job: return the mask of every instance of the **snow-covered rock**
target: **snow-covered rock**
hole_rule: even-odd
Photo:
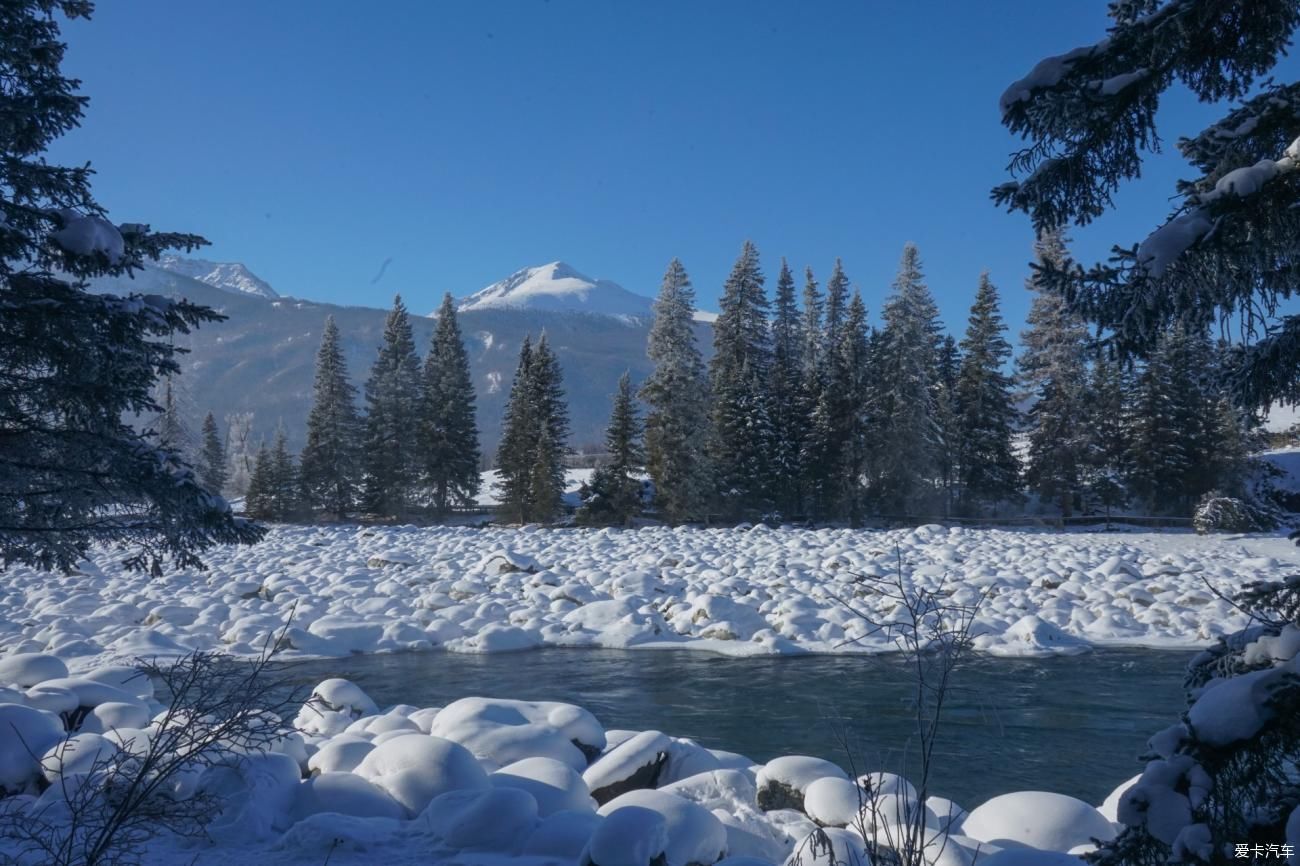
[[[528,792],[536,801],[538,815],[544,818],[558,811],[594,811],[596,806],[581,775],[565,763],[546,757],[533,757],[520,760],[501,768],[489,776],[489,780],[494,787],[515,787]]]
[[[847,780],[848,776],[841,768],[831,762],[819,758],[806,756],[782,756],[767,763],[756,775],[757,805],[765,811],[790,808],[802,810],[804,805],[804,790],[817,779],[829,777]]]
[[[603,728],[589,712],[573,705],[555,702],[530,702],[499,699],[464,698],[442,709],[432,722],[431,734],[462,744],[477,757],[498,767],[529,757],[550,757],[580,772],[587,768],[589,755],[598,754],[605,744]]]
[[[607,822],[602,827],[608,826],[608,820],[625,808],[634,807],[650,811],[662,817],[668,845],[663,849],[667,866],[687,866],[691,864],[710,866],[725,855],[727,835],[723,826],[711,812],[696,804],[675,795],[661,791],[637,790],[628,792],[601,806],[597,813],[607,817]]]

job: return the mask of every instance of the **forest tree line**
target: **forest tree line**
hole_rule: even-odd
[[[1049,232],[1035,245],[1035,269],[1026,286],[1034,294],[1018,357],[1013,358],[997,290],[987,273],[980,275],[963,337],[945,334],[915,246],[907,245],[877,328],[838,259],[824,285],[806,268],[801,287],[783,259],[770,299],[756,247],[746,242],[724,286],[708,363],[696,343],[694,287],[680,261],[670,263],[656,301],[647,348],[654,370],[636,389],[625,374],[614,398],[604,460],[580,493],[579,523],[624,524],[646,513],[670,522],[796,519],[857,524],[871,516],[1007,517],[1029,508],[1065,516],[1130,509],[1185,517],[1211,491],[1249,499],[1250,454],[1259,439],[1256,418],[1236,408],[1218,374],[1223,347],[1204,329],[1172,326],[1145,363],[1120,362],[1037,274],[1069,262],[1064,238]],[[253,454],[247,416],[231,416],[225,441],[209,413],[194,458],[201,480],[212,490],[245,489],[247,513],[269,519],[438,518],[475,503],[480,491],[480,449],[473,384],[452,298],[446,296],[425,359],[418,356],[406,307],[396,298],[358,410],[334,322],[327,319],[318,356],[306,444],[299,456],[289,451],[283,426]],[[544,333],[522,344],[495,457],[499,516],[511,522],[549,522],[562,514],[569,427],[560,364]],[[157,431],[162,445],[184,449],[186,437],[168,381]],[[246,464],[246,480],[232,477]]]

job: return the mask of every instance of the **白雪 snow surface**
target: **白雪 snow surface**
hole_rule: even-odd
[[[952,589],[954,603],[969,603],[987,593],[975,622],[975,645],[988,653],[1021,656],[1080,652],[1102,644],[1181,648],[1202,646],[1245,625],[1244,616],[1210,587],[1230,592],[1248,580],[1281,577],[1300,565],[1300,552],[1284,538],[1141,533],[1066,533],[925,527],[889,531],[659,528],[601,530],[485,527],[368,527],[364,526],[276,527],[262,545],[213,549],[207,572],[183,571],[156,579],[124,571],[115,552],[99,551],[74,574],[58,577],[11,566],[0,599],[0,639],[6,654],[53,652],[77,670],[108,661],[200,649],[251,656],[284,627],[287,658],[422,649],[481,652],[537,647],[688,648],[738,655],[893,650],[893,645],[854,610],[879,618],[892,612],[892,604],[870,590],[869,578],[891,578],[901,566],[906,586]],[[356,706],[343,700],[315,718],[323,733],[356,717]]]

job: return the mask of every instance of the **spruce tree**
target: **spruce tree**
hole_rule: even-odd
[[[416,483],[419,474],[417,436],[420,413],[420,368],[407,309],[398,295],[387,318],[382,343],[365,388],[366,413],[363,457],[365,469],[364,496],[366,508],[374,514],[387,517],[403,517],[415,503]]]
[[[772,357],[768,318],[768,305],[756,247],[747,240],[724,286],[719,316],[714,326],[714,356],[709,365],[713,405],[711,416],[710,453],[720,511],[733,520],[747,513],[764,513],[769,505],[769,475],[773,441],[773,428],[765,395]]]
[[[562,509],[565,486],[565,457],[569,427],[559,364],[543,332],[535,347],[527,337],[521,347],[519,362],[507,406],[497,458],[497,488],[501,515],[514,522],[546,522],[555,519]]]
[[[1078,308],[1099,325],[1121,351],[1149,357],[1169,326],[1207,328],[1217,319],[1241,325],[1242,338],[1226,358],[1238,401],[1263,406],[1278,398],[1300,398],[1300,318],[1278,302],[1294,294],[1300,258],[1300,210],[1295,207],[1300,176],[1300,142],[1296,120],[1300,112],[1300,82],[1274,82],[1268,75],[1285,53],[1300,22],[1300,5],[1292,0],[1233,2],[1208,0],[1125,0],[1108,4],[1111,21],[1103,40],[1040,62],[1026,77],[1013,83],[1001,97],[1002,121],[1012,133],[1029,140],[1010,165],[1022,178],[994,189],[995,200],[1031,216],[1037,233],[1090,222],[1114,207],[1116,191],[1141,173],[1144,150],[1158,150],[1157,111],[1162,93],[1181,82],[1202,103],[1228,103],[1223,117],[1195,135],[1178,139],[1178,149],[1193,167],[1193,178],[1178,182],[1179,203],[1166,222],[1138,244],[1117,246],[1112,260],[1085,270],[1047,264],[1044,281],[1073,296]]]
[[[88,101],[60,68],[66,47],[61,40],[60,19],[88,18],[93,4],[71,0],[13,0],[4,4],[0,29],[0,287],[0,551],[0,566],[18,562],[45,569],[71,569],[94,544],[125,548],[125,566],[159,573],[167,561],[182,569],[200,566],[199,554],[216,544],[254,542],[263,536],[259,528],[233,516],[226,502],[206,491],[190,466],[127,423],[133,417],[152,417],[162,409],[153,395],[159,380],[180,374],[174,337],[224,317],[204,306],[154,296],[88,293],[87,281],[100,277],[127,277],[169,249],[192,250],[207,242],[192,234],[155,233],[141,223],[112,224],[90,191],[90,166],[62,167],[47,160],[46,151],[54,141],[79,124]]]
[[[177,392],[171,376],[167,376],[163,383],[160,403],[162,408],[155,423],[157,443],[159,447],[176,453],[187,463],[192,461],[193,439],[189,427],[185,421]]]
[[[879,348],[875,413],[882,419],[874,456],[880,503],[887,515],[916,514],[934,506],[938,439],[936,408],[938,327],[937,308],[923,277],[918,250],[911,242],[905,246],[893,294],[883,307],[884,327]]]
[[[819,446],[817,440],[817,409],[822,397],[823,387],[823,318],[824,304],[812,268],[807,266],[802,301],[800,371],[798,398],[799,419],[802,426],[802,433],[799,440],[799,472],[796,491],[798,511],[807,516],[819,515],[821,508],[819,502],[820,492],[824,487],[826,479],[821,474],[813,453]]]
[[[1089,511],[1100,511],[1109,517],[1114,510],[1124,507],[1129,501],[1128,478],[1129,437],[1132,415],[1129,399],[1131,390],[1127,368],[1110,351],[1099,351],[1094,356],[1086,403],[1088,419],[1086,423],[1090,432],[1085,474],[1086,503]]]
[[[859,294],[855,292],[845,308],[842,320],[836,329],[836,343],[826,348],[816,381],[819,386],[817,400],[809,419],[804,451],[804,468],[810,512],[815,518],[858,522],[865,514],[864,485],[867,451],[868,329],[866,309]],[[837,262],[835,281],[848,284]]]
[[[801,326],[794,279],[786,262],[783,258],[776,287],[772,335],[772,365],[767,381],[768,414],[772,425],[772,436],[769,469],[771,476],[770,494],[777,512],[788,517],[799,511],[799,491],[801,471],[800,452],[808,421],[801,393],[803,372]]]
[[[826,284],[826,294],[824,306],[823,351],[828,355],[840,342],[840,334],[849,301],[850,282],[844,272],[841,259],[837,258],[830,277]]]
[[[961,475],[959,485],[962,509],[968,513],[1020,496],[1020,467],[1013,448],[1012,438],[1017,419],[1011,378],[1002,371],[1013,351],[1005,338],[1006,326],[1001,315],[997,290],[986,272],[981,275],[975,301],[971,308],[966,332],[961,344],[962,355],[956,397],[959,424],[957,461]]]
[[[646,467],[654,486],[655,504],[661,516],[670,523],[702,519],[706,513],[709,490],[706,448],[708,433],[708,382],[703,361],[696,343],[694,326],[694,292],[684,267],[676,258],[669,265],[654,307],[654,320],[648,337],[647,354],[656,366],[640,387],[640,397],[649,407],[645,422]]]
[[[250,473],[247,491],[245,495],[244,510],[248,516],[260,519],[273,519],[275,507],[274,496],[274,469],[271,452],[263,439],[253,460],[253,467]]]
[[[289,519],[297,513],[300,501],[300,484],[294,458],[288,448],[286,431],[284,425],[279,423],[269,459],[270,480],[267,488],[272,518],[281,521]]]
[[[642,508],[641,482],[638,476],[644,465],[644,457],[641,446],[641,424],[637,414],[628,372],[624,373],[620,378],[606,435],[607,462],[595,470],[589,484],[584,486],[582,493],[583,504],[577,515],[578,522],[591,525],[629,525]]]
[[[446,294],[438,313],[438,320],[424,367],[419,450],[424,480],[431,490],[435,511],[444,517],[453,506],[473,505],[480,486],[480,452],[475,414],[475,396],[468,358],[456,318],[455,308],[450,294]]]
[[[361,477],[359,464],[362,427],[355,404],[356,390],[349,380],[340,340],[339,329],[330,315],[325,322],[316,362],[312,407],[307,418],[306,443],[302,451],[300,471],[304,506],[313,513],[322,513],[341,520],[353,513],[358,505]]]
[[[535,446],[535,412],[531,402],[532,345],[530,336],[526,335],[523,340],[503,419],[502,434],[496,457],[496,491],[499,502],[499,513],[510,522],[527,522],[532,462],[529,457]]]
[[[532,354],[529,377],[529,399],[535,413],[535,446],[530,474],[529,521],[547,522],[557,519],[562,509],[566,483],[565,462],[569,432],[568,410],[566,405],[559,362],[549,345],[547,335],[543,331]]]
[[[1058,268],[1069,262],[1064,237],[1056,232],[1041,237],[1035,244],[1036,266],[1027,286],[1034,295],[1028,316],[1028,327],[1022,334],[1022,352],[1017,361],[1017,376],[1025,397],[1032,402],[1026,416],[1027,450],[1024,469],[1026,482],[1044,504],[1053,505],[1064,519],[1071,516],[1082,493],[1089,448],[1086,401],[1088,334],[1081,320],[1070,309],[1060,292],[1041,278],[1047,262]]]
[[[958,401],[958,389],[962,359],[956,340],[950,335],[945,335],[936,342],[935,382],[933,388],[935,439],[934,455],[939,495],[943,516],[951,515],[960,497],[962,436],[961,416]]]
[[[220,496],[224,489],[227,471],[225,447],[213,414],[208,412],[202,425],[202,443],[197,468],[199,480],[205,489]]]

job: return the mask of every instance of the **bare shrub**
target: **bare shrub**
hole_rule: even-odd
[[[124,866],[139,862],[148,841],[164,833],[203,839],[205,824],[221,806],[211,795],[198,791],[198,780],[208,768],[238,763],[244,756],[270,751],[293,731],[283,720],[303,702],[302,690],[288,687],[273,656],[272,641],[256,660],[234,660],[216,653],[194,652],[166,664],[141,662],[141,676],[152,677],[165,707],[145,730],[133,733],[109,731],[105,738],[117,742],[118,748],[100,748],[90,755],[73,739],[66,739],[43,757],[44,791],[39,797],[15,796],[0,801],[0,863],[63,866]]]

